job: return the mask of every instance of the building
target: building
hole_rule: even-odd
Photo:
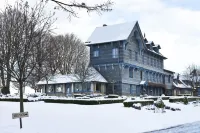
[[[107,83],[106,79],[97,71],[94,68],[90,67],[89,69],[88,76],[86,76],[84,83],[80,82],[81,81],[78,75],[73,74],[63,75],[57,75],[49,77],[48,76],[48,81],[47,81],[44,79],[38,82],[37,84],[42,93],[45,93],[50,96],[68,96],[75,93],[87,93],[89,94],[94,93],[98,93],[105,94],[106,88],[105,89],[105,84]]]
[[[198,91],[197,95],[200,96],[200,87],[198,85],[197,89],[197,93]]]
[[[191,85],[191,81],[190,79],[186,79],[184,76],[177,74],[175,74],[173,82],[172,95],[175,96],[185,96],[183,95],[188,96],[192,96],[193,94],[193,90]]]
[[[161,45],[157,44],[152,41],[148,41],[144,34],[144,37],[143,37],[138,21],[113,25],[108,25],[104,24],[102,27],[97,27],[88,39],[86,45],[90,47],[90,65],[94,67],[108,82],[106,85],[106,93],[109,94],[113,93],[121,95],[137,95],[144,94],[153,95],[170,94],[172,89],[173,77],[174,72],[164,69],[164,62],[167,58],[160,53]]]
[[[200,76],[184,75],[176,74],[174,75],[173,86],[173,95],[187,95],[200,96]]]

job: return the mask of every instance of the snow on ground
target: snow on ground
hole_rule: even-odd
[[[200,116],[199,114],[200,110],[200,106],[196,107],[192,104],[188,105],[170,103],[166,101],[164,102],[169,106],[173,106],[177,107],[181,109],[181,111],[168,111],[168,109],[166,113],[153,113],[153,111],[146,110],[144,107],[142,110],[136,110],[132,108],[125,108],[122,103],[117,104],[97,105],[87,105],[65,104],[58,104],[39,102],[29,103],[25,103],[25,111],[29,112],[29,118],[23,118],[23,125],[24,127],[21,131],[19,128],[19,119],[12,119],[12,113],[19,112],[19,103],[13,102],[0,102],[0,133],[64,133],[68,132],[73,133],[121,133],[134,133],[143,132],[161,129],[182,124],[200,121]]]
[[[149,132],[147,133],[200,133],[200,121],[197,122],[189,123],[181,125],[175,126],[176,127],[171,127],[166,129],[160,130]]]

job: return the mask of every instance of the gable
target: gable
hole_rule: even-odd
[[[136,23],[137,22],[127,22],[129,23],[116,24],[114,25],[98,27],[96,28],[88,39],[86,43],[87,43],[87,45],[103,43],[110,42],[118,41],[122,40],[126,40],[129,36],[132,30]]]
[[[139,26],[138,22],[137,22],[131,32],[127,40],[127,41],[129,44],[130,45],[136,45],[136,49],[140,52],[142,52],[144,50],[145,46],[144,40]]]

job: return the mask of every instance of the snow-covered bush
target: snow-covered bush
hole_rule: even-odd
[[[88,105],[92,105],[105,104],[120,103],[121,103],[125,100],[121,98],[121,99],[119,98],[117,99],[44,99],[44,102],[49,103],[58,103],[71,104],[75,104]]]
[[[165,97],[165,94],[162,94],[161,97]]]
[[[72,95],[76,98],[77,97],[83,97],[85,95],[83,94],[74,94]]]
[[[155,101],[154,105],[158,108],[164,108],[165,106],[164,102],[163,102],[161,97],[160,97],[156,100],[158,101]]]
[[[132,107],[136,109],[141,110],[142,105],[140,104],[142,103],[136,103],[138,104],[133,104],[133,106]]]
[[[106,97],[108,98],[118,98],[119,96],[120,95],[111,94]]]
[[[134,103],[135,104],[139,103],[143,106],[150,105],[153,105],[154,101],[152,100],[146,100],[140,99],[142,100],[125,100],[123,103],[125,108],[126,107],[132,107]]]
[[[1,96],[0,101],[16,102],[20,102],[20,98],[18,97],[2,97]],[[24,103],[25,102],[28,102],[28,99],[27,98],[23,98]]]
[[[188,103],[189,102],[187,97],[184,97],[183,102],[186,106]]]
[[[82,97],[76,97],[76,99],[90,99],[90,97],[84,96]]]
[[[165,106],[165,109],[171,109],[171,107],[167,106]]]

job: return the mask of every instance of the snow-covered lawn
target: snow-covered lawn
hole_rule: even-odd
[[[87,105],[65,104],[56,104],[40,102],[24,103],[25,111],[29,112],[29,118],[23,118],[23,129],[19,129],[19,119],[12,119],[12,113],[19,112],[19,103],[13,102],[0,102],[0,133],[133,133],[149,131],[156,130],[182,124],[191,122],[200,121],[200,106],[195,107],[192,104],[188,105],[170,103],[167,101],[164,102],[171,107],[176,107],[181,109],[181,111],[173,111],[175,112],[169,110],[165,113],[153,113],[153,111],[147,110],[143,107],[142,110],[136,110],[132,108],[125,108],[122,103],[117,104],[95,105]]]

